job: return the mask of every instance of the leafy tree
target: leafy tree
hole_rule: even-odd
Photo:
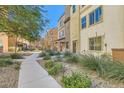
[[[17,38],[19,38],[20,37],[25,39],[29,41],[34,41],[39,39],[40,38],[40,34],[45,28],[48,23],[49,22],[45,16],[46,12],[47,11],[45,11],[43,6],[0,6],[0,8],[2,11],[0,15],[2,18],[2,20],[0,22],[1,23],[3,24],[0,24],[0,31],[13,34],[16,36],[15,48],[15,52],[16,52],[17,42]]]

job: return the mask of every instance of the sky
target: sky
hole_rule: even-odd
[[[63,13],[64,13],[65,7],[64,5],[46,5],[45,4],[44,9],[47,10],[47,18],[49,19],[50,23],[48,29],[50,29],[58,26],[57,25],[58,20]],[[44,37],[45,32],[43,35]]]

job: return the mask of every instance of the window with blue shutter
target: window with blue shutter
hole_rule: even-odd
[[[102,7],[99,7],[97,8],[92,12],[89,14],[89,25],[93,25],[95,23],[99,22],[101,20],[102,12]]]
[[[82,29],[85,28],[86,28],[86,16],[84,16],[81,21],[82,25]]]
[[[72,8],[74,14],[76,10],[76,5],[73,5]]]
[[[94,24],[94,12],[90,13],[89,15],[90,19],[89,17],[90,21],[89,19],[90,23],[89,21],[90,25]]]
[[[98,22],[100,21],[102,13],[102,11],[101,7],[98,7],[95,11],[95,21]]]

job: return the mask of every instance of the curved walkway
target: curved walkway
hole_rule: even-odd
[[[46,71],[36,62],[37,58],[37,57],[39,53],[34,53],[30,56],[27,56],[25,60],[22,62],[20,71],[19,76],[19,82],[18,87],[21,88],[61,88],[61,87],[56,81],[56,80],[49,75],[48,75],[47,71]]]

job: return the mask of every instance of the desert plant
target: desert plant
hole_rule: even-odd
[[[72,53],[68,51],[65,51],[64,54],[65,57],[73,55],[72,54]]]
[[[57,51],[55,51],[55,55],[60,55],[61,53]]]
[[[7,59],[3,58],[0,58],[0,67],[5,67],[9,65],[12,65],[13,63],[11,58],[5,58]]]
[[[12,53],[14,54],[10,54],[11,58],[14,59],[23,59],[23,56],[21,54],[17,53]]]
[[[80,57],[76,55],[70,55],[72,56],[68,56],[65,58],[67,63],[68,62],[76,63],[80,62]]]
[[[59,55],[57,55],[52,59],[56,62],[61,62],[62,61],[62,57]]]
[[[0,58],[11,58],[10,55],[4,54],[2,55],[0,55]]]
[[[104,53],[100,56],[104,58],[110,58],[108,59],[112,58],[112,55],[110,53]]]
[[[64,85],[64,87],[69,88],[87,88],[91,87],[91,83],[92,85],[90,78],[89,80],[88,76],[83,76],[79,73],[75,72],[73,72],[72,75],[67,75],[62,77],[62,82]]]
[[[45,62],[44,66],[48,69],[52,68],[54,64],[53,61],[49,60]]]
[[[53,56],[55,55],[55,51],[51,50],[46,50],[46,53],[48,53],[48,55]]]
[[[50,69],[48,69],[48,73],[51,75],[55,75],[59,73],[62,69],[62,67],[63,67],[61,63],[55,63],[53,67]]]
[[[51,58],[51,56],[47,55],[45,56],[44,56],[43,60],[50,60]]]
[[[81,58],[81,64],[82,62],[84,66],[87,67],[92,70],[97,70],[99,64],[97,63],[101,60],[98,59],[100,58],[93,55],[83,55]]]
[[[46,52],[43,51],[43,52],[39,54],[39,57],[43,57],[47,55]]]
[[[124,64],[123,64],[111,59],[111,58],[101,56],[97,57],[99,56],[89,55],[84,55],[83,54],[81,63],[86,67],[92,70],[95,70],[98,74],[100,76],[106,78],[115,80],[119,82],[124,82]]]
[[[18,63],[16,62],[14,68],[17,70],[21,69],[20,68],[20,64],[22,63]]]
[[[113,62],[113,64],[110,64],[110,65],[104,76],[109,79],[116,80],[116,81],[124,83],[124,64],[117,62]]]

